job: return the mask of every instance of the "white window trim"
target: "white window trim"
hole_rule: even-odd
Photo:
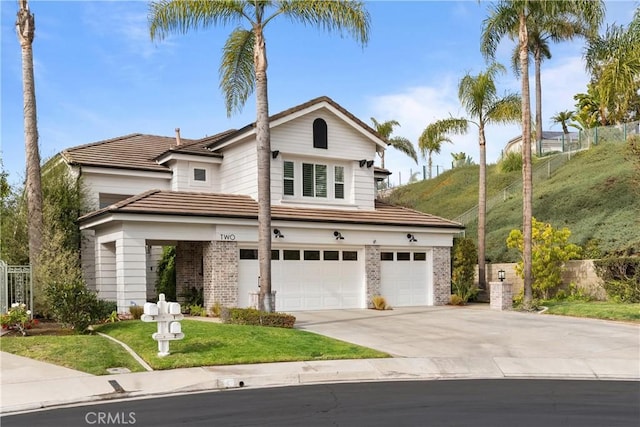
[[[283,159],[282,170],[282,203],[290,202],[295,203],[352,206],[352,177],[353,171],[347,164],[336,162],[327,161],[322,159]],[[317,165],[324,165],[327,169],[327,197],[307,196],[303,196],[303,163]],[[284,194],[284,161],[293,162],[294,168],[294,195],[288,195]],[[342,166],[344,171],[343,180],[344,198],[339,199],[335,198],[335,166]],[[314,189],[315,187],[315,176],[314,178]]]

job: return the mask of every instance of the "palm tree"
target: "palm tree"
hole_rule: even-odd
[[[236,26],[225,43],[220,70],[221,88],[225,95],[227,115],[242,108],[254,89],[256,93],[256,129],[258,176],[258,252],[260,276],[260,307],[270,311],[272,306],[271,295],[271,209],[270,168],[271,152],[267,84],[267,58],[264,28],[275,18],[281,16],[295,22],[341,33],[347,32],[364,46],[368,41],[370,18],[363,3],[358,1],[306,1],[278,0],[272,1],[238,0],[213,1],[205,0],[159,0],[150,3],[149,22],[151,39],[162,39],[172,32],[185,33],[191,30],[204,29],[220,25],[232,24]],[[247,28],[242,28],[241,23],[247,24]]]
[[[567,110],[559,112],[555,115],[551,117],[551,122],[554,124],[560,124],[562,128],[565,136],[569,134],[568,126],[572,125],[570,124],[574,119],[575,113],[572,111]]]
[[[21,48],[22,54],[23,99],[24,107],[24,125],[27,175],[26,180],[26,187],[28,218],[29,254],[30,263],[36,274],[36,281],[38,276],[38,266],[42,245],[43,206],[39,148],[38,141],[37,118],[32,46],[35,33],[35,21],[34,16],[30,11],[27,0],[20,0],[16,23],[17,33]]]
[[[640,88],[640,9],[636,9],[633,19],[626,30],[623,26],[613,25],[607,28],[604,36],[591,39],[585,52],[585,60],[601,104],[601,124],[618,123],[628,119],[628,110],[634,99],[638,97],[638,92]]]
[[[451,143],[453,141],[441,132],[440,133],[432,123],[431,125],[427,126],[419,138],[418,142],[418,146],[422,156],[428,160],[428,176],[430,180],[432,177],[432,153],[440,154],[442,143],[447,142]]]
[[[469,116],[474,119],[460,118],[452,118],[441,120],[433,124],[435,131],[445,133],[452,133],[459,134],[467,132],[469,123],[477,126],[479,134],[479,187],[478,210],[478,257],[479,287],[486,288],[485,255],[486,240],[485,235],[486,213],[486,146],[485,129],[488,124],[509,123],[517,123],[520,117],[521,101],[517,94],[507,93],[502,98],[498,96],[495,80],[496,75],[506,71],[502,65],[494,63],[486,71],[474,76],[467,73],[459,82],[458,93],[458,98]]]
[[[602,1],[593,2],[593,11],[585,15],[566,13],[552,15],[540,14],[539,9],[531,8],[531,12],[539,15],[531,15],[528,24],[528,51],[533,56],[535,78],[536,122],[535,130],[537,155],[541,155],[542,127],[542,106],[541,65],[543,60],[552,58],[549,42],[557,43],[571,40],[578,36],[588,38],[596,35],[601,20],[604,15],[604,5]],[[498,32],[502,32],[513,40],[518,38],[519,23],[510,16],[506,17],[500,13],[494,13],[483,22],[483,30],[481,44],[481,48],[484,54],[494,60],[495,51],[492,38]],[[520,58],[519,45],[516,45],[513,52],[512,59],[514,71],[518,77]],[[499,11],[499,6],[493,8],[493,12]]]
[[[533,187],[532,176],[530,98],[529,83],[529,26],[535,27],[535,22],[546,19],[545,17],[575,17],[577,21],[582,21],[599,27],[604,15],[604,8],[601,1],[582,1],[576,0],[562,1],[506,0],[502,0],[491,8],[491,15],[485,20],[481,42],[481,51],[488,58],[494,57],[499,42],[505,35],[515,38],[514,29],[517,28],[522,101],[521,109],[522,119],[523,195],[523,265],[524,299],[523,304],[526,308],[530,308],[533,302],[532,283],[532,195]]]
[[[417,163],[417,155],[414,146],[407,138],[399,136],[390,137],[395,126],[400,126],[399,122],[395,120],[391,120],[380,123],[375,118],[371,117],[371,120],[377,133],[385,139],[389,145],[410,157]],[[383,150],[380,154],[381,160],[381,167],[385,169],[385,154]]]

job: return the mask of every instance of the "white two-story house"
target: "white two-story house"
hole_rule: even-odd
[[[446,305],[450,295],[450,250],[454,236],[463,228],[460,224],[438,217],[376,201],[375,177],[388,172],[374,166],[375,158],[388,144],[372,129],[328,97],[321,97],[271,116],[272,290],[276,291],[276,310],[283,311],[369,307],[373,296],[382,294],[392,306]],[[225,306],[249,306],[258,287],[257,232],[257,155],[254,124],[198,140],[154,136],[135,134],[67,149],[60,156],[82,178],[95,210],[78,219],[85,238],[82,251],[83,269],[88,285],[98,291],[100,297],[117,301],[120,312],[155,297],[153,276],[158,249],[169,244],[176,247],[177,291],[203,288],[205,308],[217,302]]]

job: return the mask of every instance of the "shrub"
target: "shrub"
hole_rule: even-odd
[[[377,295],[372,298],[372,303],[374,307],[374,309],[379,310],[390,310],[391,306],[387,304],[386,300],[383,296]]]
[[[98,318],[98,299],[95,293],[89,290],[81,280],[75,280],[74,281],[65,283],[57,282],[50,283],[44,287],[45,296],[49,311],[55,320],[73,329],[79,333],[84,333],[90,325],[102,320]]]
[[[595,270],[598,275],[603,281],[603,285],[608,297],[621,302],[634,303],[640,302],[640,258],[620,257],[612,257],[594,261]]]
[[[223,323],[234,324],[276,327],[289,328],[293,328],[296,318],[290,314],[273,312],[273,313],[266,312],[251,308],[225,308],[222,309],[221,316]]]
[[[219,317],[221,316],[222,306],[220,302],[217,301],[211,306],[210,311],[213,317]]]
[[[178,296],[182,299],[184,305],[188,307],[195,305],[204,306],[204,299],[203,288],[197,289],[196,287],[192,287]]]
[[[176,301],[176,270],[175,268],[176,246],[164,246],[162,256],[158,264],[157,271],[156,290],[158,295],[164,293],[167,301]]]
[[[450,296],[450,300],[449,304],[452,305],[464,305],[464,303],[461,297],[455,294],[453,294]]]
[[[477,261],[477,251],[474,242],[468,238],[455,239],[454,243],[452,260],[453,264],[452,275],[452,293],[456,295],[462,300],[462,304],[466,304],[470,299],[474,299],[477,295],[480,289],[474,283],[474,272]]]
[[[463,305],[469,301],[475,299],[479,291],[479,287],[473,282],[463,281],[459,279],[459,280],[452,282],[452,290],[454,295],[458,296],[461,300]]]
[[[94,308],[92,317],[94,317],[97,321],[102,322],[108,320],[111,316],[111,315],[115,310],[117,313],[117,302],[108,300],[101,299],[97,299],[96,304]]]
[[[26,330],[32,328],[34,320],[31,319],[31,311],[27,309],[25,303],[13,303],[7,313],[0,316],[0,322],[3,328],[10,330],[15,330],[21,333],[22,337],[27,335]]]
[[[499,167],[501,172],[505,173],[522,170],[522,157],[520,153],[514,152],[508,152],[502,159],[499,163]]]
[[[134,320],[140,320],[141,317],[144,313],[144,306],[133,305],[129,307],[129,312]]]
[[[198,304],[196,304],[188,306],[188,311],[190,315],[195,316],[199,316],[206,317],[207,313],[206,309],[202,306]]]

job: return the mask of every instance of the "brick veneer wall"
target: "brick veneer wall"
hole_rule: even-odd
[[[198,290],[203,288],[203,242],[195,241],[179,241],[176,246],[176,257],[175,261],[176,275],[176,296],[179,303],[184,303],[185,299],[184,295],[189,292],[192,287]]]
[[[204,267],[204,302],[205,308],[209,309],[215,302],[219,302],[223,306],[230,307],[237,306],[238,302],[238,279],[239,259],[237,242],[227,241],[214,241],[204,243],[203,251]]]
[[[368,308],[373,308],[372,299],[375,296],[381,294],[381,272],[380,249],[380,245],[365,245],[365,264],[366,286],[366,304]]]
[[[451,294],[451,264],[450,257],[451,249],[448,247],[435,247],[433,250],[433,305],[445,305],[449,303]]]

